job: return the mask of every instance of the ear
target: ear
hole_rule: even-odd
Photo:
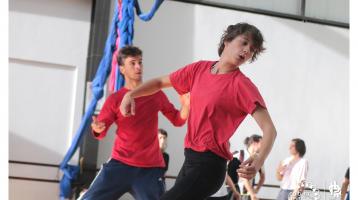
[[[122,74],[124,74],[125,70],[126,69],[122,66],[119,66],[119,69]]]

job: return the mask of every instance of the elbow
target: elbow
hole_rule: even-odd
[[[176,127],[182,127],[186,122],[187,121],[182,119],[180,120],[179,120],[176,122],[172,124]]]
[[[266,134],[267,135],[274,140],[275,140],[277,136],[277,132],[274,126],[275,125],[270,125],[272,126],[267,126],[267,127],[263,129],[263,134]]]
[[[179,112],[176,118],[172,123],[175,127],[180,127],[184,125],[186,123],[187,119],[183,119],[180,115],[180,114]]]

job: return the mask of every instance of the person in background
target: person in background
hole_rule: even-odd
[[[277,200],[293,200],[297,198],[299,194],[303,192],[305,183],[307,177],[308,169],[308,161],[302,157],[306,154],[306,148],[305,143],[302,139],[296,138],[291,141],[289,149],[291,156],[281,161],[276,171],[276,176],[279,181],[281,181],[280,191],[278,195]]]
[[[345,177],[342,183],[341,192],[341,200],[349,200],[350,198],[349,199],[349,194],[348,187],[350,183],[349,172],[349,167],[346,172]]]
[[[167,142],[168,132],[163,129],[158,129],[158,137],[160,149],[162,153],[164,161],[165,161],[165,167],[164,169],[165,171],[162,178],[163,178],[163,181],[165,190],[166,190],[165,175],[168,170],[169,166],[169,162],[170,158],[168,153],[165,152],[165,151],[167,147]]]
[[[265,174],[264,167],[261,167],[259,171],[259,181],[257,185],[255,187],[255,178],[250,180],[246,179],[240,179],[239,182],[239,187],[243,189],[239,190],[242,191],[242,199],[245,200],[257,200],[257,194],[259,191],[265,180]],[[240,150],[239,155],[239,159],[243,161],[257,154],[259,154],[261,146],[262,138],[262,136],[254,134],[249,137],[245,137],[244,143],[246,147],[244,150]]]
[[[116,135],[113,146],[111,158],[104,164],[96,177],[88,189],[79,199],[84,200],[116,200],[121,197],[124,193],[129,192],[137,199],[144,200],[158,200],[164,191],[164,184],[162,180],[165,164],[163,157],[158,144],[158,113],[160,112],[175,126],[180,126],[184,125],[189,113],[189,99],[182,98],[181,102],[185,102],[182,106],[181,110],[177,110],[167,97],[163,91],[159,91],[149,96],[136,99],[136,107],[140,114],[130,118],[122,116],[118,108],[125,94],[131,91],[142,84],[143,65],[142,60],[142,52],[138,47],[132,46],[125,46],[120,49],[118,53],[117,60],[120,72],[125,77],[125,85],[119,90],[108,97],[105,102],[98,116],[94,116],[91,125],[93,136],[99,140],[103,139],[106,135],[108,130],[114,122],[117,126]]]

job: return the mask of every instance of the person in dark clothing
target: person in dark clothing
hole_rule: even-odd
[[[158,137],[160,149],[162,153],[164,161],[165,161],[165,172],[162,178],[163,180],[165,190],[166,190],[165,175],[168,170],[169,166],[169,162],[170,158],[168,153],[165,152],[165,151],[167,147],[167,142],[168,132],[163,129],[158,129]]]

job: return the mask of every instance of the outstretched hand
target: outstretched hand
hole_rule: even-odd
[[[257,157],[250,157],[241,164],[239,169],[237,171],[239,177],[244,178],[249,180],[255,177],[256,174],[261,167],[258,163]]]
[[[92,116],[92,120],[91,127],[92,128],[94,132],[99,133],[103,132],[104,131],[106,127],[104,122],[102,122],[98,121],[97,117],[96,116]]]
[[[122,100],[120,107],[120,111],[123,116],[128,117],[132,115],[135,115],[135,103],[134,99],[130,96],[130,92],[129,92],[125,94]]]

